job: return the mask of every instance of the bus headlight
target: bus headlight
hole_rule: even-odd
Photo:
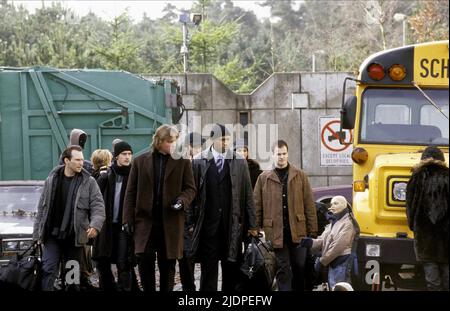
[[[7,241],[3,242],[3,250],[6,251],[17,251],[19,250],[19,246],[17,241]]]
[[[25,250],[29,248],[33,245],[34,242],[31,240],[24,240],[19,242],[19,246],[20,250]]]
[[[380,257],[381,251],[381,246],[378,244],[366,244],[366,256],[369,257]]]
[[[395,201],[406,201],[406,195],[407,183],[405,182],[394,182],[393,184],[393,188],[392,192],[393,198]]]

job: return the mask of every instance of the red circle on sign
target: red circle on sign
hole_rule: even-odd
[[[339,136],[336,132],[332,130],[330,126],[331,124],[340,123],[340,121],[336,120],[329,122],[323,127],[321,134],[321,140],[324,146],[331,151],[333,151],[337,152],[342,151],[348,148],[351,144],[351,143],[348,143],[344,144],[342,148],[333,148],[330,146],[328,146],[325,140],[325,130],[327,130],[327,129],[331,132],[332,136],[336,137],[336,138],[339,142]],[[350,135],[350,142],[353,140],[353,136],[352,131],[349,131]]]

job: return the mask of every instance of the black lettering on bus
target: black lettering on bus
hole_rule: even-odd
[[[436,78],[440,77],[439,76],[439,73],[435,71],[435,63],[438,70],[438,68],[439,60],[437,59],[432,59],[431,62],[430,70],[431,72],[431,77]]]
[[[423,78],[426,78],[428,76],[429,72],[428,67],[427,69],[427,64],[429,63],[428,59],[422,59],[420,63],[420,65],[423,70],[423,71],[420,72],[420,76]]]
[[[444,78],[449,78],[449,66],[448,68],[449,59],[442,59],[441,70],[441,77]]]

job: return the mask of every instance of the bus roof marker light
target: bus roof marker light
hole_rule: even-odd
[[[403,65],[399,64],[393,64],[389,69],[389,75],[391,79],[395,81],[399,81],[403,80],[406,76],[406,69]]]
[[[373,63],[369,65],[367,70],[368,72],[369,77],[373,80],[377,81],[382,80],[385,76],[385,71],[382,65],[375,63]]]

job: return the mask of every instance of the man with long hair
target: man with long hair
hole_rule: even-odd
[[[123,215],[124,228],[134,237],[135,247],[141,280],[144,291],[156,291],[155,276],[155,260],[158,259],[158,265],[160,273],[160,291],[172,291],[174,286],[175,266],[176,260],[183,257],[185,210],[189,208],[196,192],[190,160],[177,157],[172,157],[179,134],[177,129],[170,125],[162,125],[156,130],[150,151],[135,158],[131,170],[126,191]]]

